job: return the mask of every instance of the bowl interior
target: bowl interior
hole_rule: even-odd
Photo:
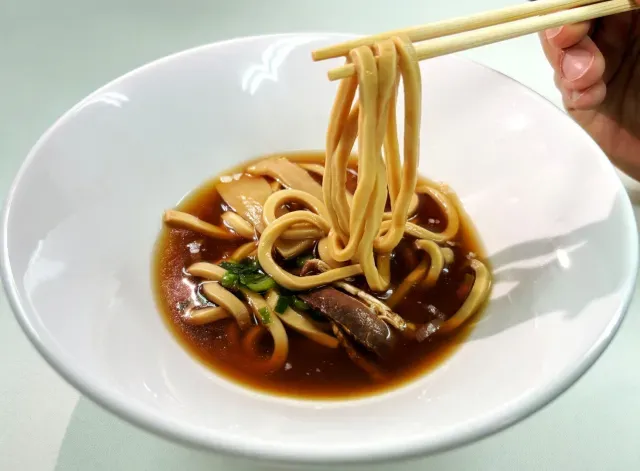
[[[492,300],[467,343],[435,371],[399,389],[371,398],[337,402],[298,401],[259,394],[221,379],[185,352],[166,327],[154,305],[150,277],[152,248],[160,227],[161,213],[209,177],[250,158],[273,152],[323,148],[325,128],[335,89],[324,73],[338,62],[311,63],[310,50],[342,40],[341,36],[308,34],[251,38],[206,46],[158,61],[119,79],[91,95],[62,118],[37,144],[21,171],[9,199],[4,222],[3,271],[5,283],[21,324],[50,363],[83,392],[126,418],[174,438],[220,450],[301,461],[367,459],[431,451],[472,439],[523,417],[564,390],[583,373],[605,347],[622,318],[636,276],[637,240],[630,204],[614,172],[596,145],[566,116],[526,88],[495,72],[453,56],[422,63],[424,95],[421,174],[449,183],[457,191],[477,227],[496,274]]]

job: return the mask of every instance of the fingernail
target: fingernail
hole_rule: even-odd
[[[562,73],[565,78],[570,81],[574,81],[584,76],[592,64],[595,58],[595,55],[589,51],[579,48],[573,48],[565,51],[562,61]]]
[[[562,27],[558,27],[549,29],[545,32],[547,39],[552,39],[558,35],[562,31],[563,27],[561,26]]]

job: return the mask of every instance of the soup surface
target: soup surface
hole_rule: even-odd
[[[255,371],[255,361],[243,350],[240,331],[234,319],[228,318],[204,325],[190,325],[182,320],[185,310],[192,306],[213,306],[198,290],[199,281],[188,274],[186,268],[197,262],[219,263],[248,241],[212,239],[190,230],[164,226],[155,248],[153,271],[154,286],[160,313],[179,342],[197,359],[220,375],[254,389],[283,396],[332,399],[368,395],[396,387],[434,368],[454,352],[467,337],[471,329],[472,320],[449,335],[434,335],[421,342],[401,337],[391,354],[385,358],[376,360],[384,374],[383,379],[374,379],[350,360],[344,348],[328,348],[288,329],[289,353],[283,369],[269,373]],[[445,268],[436,285],[429,290],[413,289],[393,309],[405,319],[417,323],[426,323],[438,318],[449,318],[460,308],[471,288],[473,277],[469,275],[468,264],[470,258],[483,259],[479,242],[469,221],[461,213],[459,233],[448,245],[454,251],[454,262]],[[177,209],[216,225],[221,225],[221,214],[229,209],[216,190],[217,177],[200,187],[182,201]],[[389,298],[395,289],[418,265],[425,254],[413,248],[411,239],[406,236],[394,252],[391,263],[391,289],[384,293],[369,293],[384,301]],[[418,211],[411,221],[434,232],[444,231],[447,222],[440,208],[429,196],[420,195]],[[308,153],[291,158],[323,164],[324,155],[320,153]],[[357,182],[357,169],[353,167],[348,177],[347,190],[353,192]],[[272,347],[267,336],[262,336],[258,346],[266,356]],[[367,291],[363,277],[359,276],[351,283]],[[226,175],[242,172],[240,168],[229,171]],[[322,182],[320,175],[313,175],[318,182]]]

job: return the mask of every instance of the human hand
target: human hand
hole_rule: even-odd
[[[562,94],[565,107],[569,113],[596,141],[616,166],[633,178],[640,181],[640,10],[546,31],[540,35],[545,54],[555,71],[555,83]]]

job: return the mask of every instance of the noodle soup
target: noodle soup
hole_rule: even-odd
[[[459,342],[463,326],[481,307],[489,295],[492,280],[487,266],[478,256],[478,246],[456,195],[447,186],[419,177],[422,84],[415,51],[409,39],[401,35],[349,50],[347,61],[356,73],[340,83],[329,119],[324,153],[265,157],[220,177],[177,210],[165,211],[164,222],[168,226],[158,245],[157,282],[161,307],[185,344],[208,364],[230,376],[262,390],[305,397],[342,397],[375,392],[399,383],[431,367]],[[401,82],[404,96],[404,132],[400,146],[396,109]],[[350,156],[358,140],[358,155]]]
[[[439,273],[429,272],[433,265],[429,252],[418,248],[414,236],[406,233],[391,254],[389,262],[390,276],[389,285],[383,292],[370,289],[363,274],[345,278],[344,286],[333,284],[340,293],[351,297],[378,317],[385,316],[359,295],[366,294],[389,307],[399,318],[384,321],[394,339],[382,355],[377,346],[359,343],[368,332],[359,332],[363,325],[344,317],[327,316],[311,305],[316,299],[305,299],[306,293],[323,289],[293,291],[278,284],[260,266],[256,252],[261,233],[256,230],[241,236],[244,230],[229,213],[238,214],[221,195],[220,184],[261,178],[260,186],[269,197],[286,189],[280,182],[286,180],[286,175],[255,175],[255,167],[265,163],[270,169],[294,166],[306,173],[318,189],[323,183],[324,154],[310,152],[260,159],[218,177],[191,193],[177,209],[230,235],[209,234],[193,221],[170,220],[163,229],[155,249],[154,284],[160,312],[178,340],[195,358],[225,377],[254,389],[280,395],[307,398],[344,398],[371,394],[396,387],[430,370],[446,359],[467,336],[471,328],[469,319],[449,331],[444,328],[468,299],[475,283],[475,272],[471,267],[471,261],[481,262],[483,257],[479,241],[455,196],[446,186],[419,178],[417,189],[427,186],[435,191],[419,193],[408,221],[435,234],[442,234],[450,224],[438,198],[444,196],[460,221],[454,237],[436,244],[444,255]],[[249,313],[249,323],[243,326],[218,303],[226,301],[205,288],[211,281],[196,268],[205,264],[247,271],[248,284],[231,284],[220,278],[220,287],[230,292]],[[260,317],[260,307],[255,314],[243,291],[251,291],[267,302],[270,317],[281,318],[287,341],[287,354],[280,365],[268,364],[274,354],[274,340]],[[308,265],[327,256],[321,246],[324,235],[320,239],[286,257],[275,247],[274,258],[281,267],[296,276]],[[352,158],[346,177],[346,193],[353,194],[359,181],[356,163]],[[277,216],[303,210],[302,204],[293,201],[276,208]],[[413,325],[413,331],[397,329],[399,319]],[[222,192],[230,202],[237,205],[227,186]],[[302,326],[288,318],[293,312],[301,316]],[[274,159],[284,159],[288,162],[273,166]],[[249,187],[240,187],[246,197]],[[338,308],[349,309],[338,302]]]

